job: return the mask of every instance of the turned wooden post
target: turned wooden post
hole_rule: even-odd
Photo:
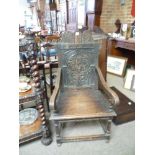
[[[44,145],[48,145],[52,142],[52,138],[50,136],[50,131],[49,131],[47,122],[45,114],[45,109],[43,103],[44,97],[43,93],[43,89],[41,87],[41,83],[40,78],[39,69],[36,58],[35,53],[34,51],[30,51],[29,54],[30,65],[32,78],[33,78],[34,84],[36,95],[37,108],[40,114],[41,119],[42,123],[42,137],[41,141]]]

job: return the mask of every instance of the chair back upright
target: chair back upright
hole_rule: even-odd
[[[82,88],[89,87],[93,88],[98,89],[98,81],[96,73],[96,66],[98,66],[98,64],[99,44],[92,39],[91,33],[90,31],[86,31],[78,35],[78,39],[75,33],[70,32],[66,32],[63,34],[61,42],[57,44],[56,48],[58,55],[59,63],[59,67],[63,68],[62,69],[62,77],[63,87],[76,88]],[[69,42],[67,42],[67,38],[68,40]]]

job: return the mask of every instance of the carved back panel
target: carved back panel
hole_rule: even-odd
[[[63,42],[59,43],[57,46],[57,51],[59,59],[59,64],[62,69],[62,76],[63,86],[66,87],[76,88],[87,87],[97,88],[98,86],[97,77],[95,74],[95,66],[99,65],[98,64],[98,58],[99,48],[99,44],[97,44],[90,39],[92,38],[88,38],[87,39],[86,34],[80,34],[81,36],[80,43],[66,43],[67,37],[66,38],[65,43]],[[74,38],[72,38],[72,41],[76,39]],[[71,36],[71,35],[69,31],[69,36]],[[65,32],[65,36],[67,35]],[[89,37],[91,36],[89,35],[88,35]],[[69,40],[71,39],[70,37]],[[85,42],[88,41],[87,43]]]

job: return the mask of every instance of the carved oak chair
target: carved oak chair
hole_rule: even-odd
[[[54,123],[56,131],[56,136],[57,144],[60,144],[64,142],[86,140],[90,140],[105,139],[110,140],[110,131],[112,118],[117,115],[116,114],[112,107],[119,103],[119,99],[117,95],[108,87],[98,66],[98,60],[99,44],[94,42],[89,31],[87,33],[86,31],[79,35],[77,39],[73,33],[69,32],[65,32],[62,37],[62,42],[56,45],[59,61],[59,65],[56,85],[52,95],[50,99],[50,104],[51,114],[50,118]],[[99,120],[100,122],[105,121],[101,124],[104,130],[104,134],[84,136],[65,137],[62,135],[63,125],[64,123],[82,121],[87,121],[90,120]]]

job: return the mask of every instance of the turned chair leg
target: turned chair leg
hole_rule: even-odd
[[[56,141],[58,146],[61,146],[60,137],[61,139],[60,135],[61,131],[61,126],[60,122],[56,121],[55,120],[54,124],[56,131]]]
[[[112,120],[110,118],[107,122],[107,129],[106,133],[108,136],[106,138],[106,142],[109,143],[110,142],[111,134],[111,124]]]
[[[42,128],[43,132],[41,140],[42,144],[47,146],[47,145],[51,144],[52,140],[52,136],[51,138],[50,133],[47,127],[43,126],[44,129],[43,129]],[[44,127],[45,127],[46,128],[44,128]]]

